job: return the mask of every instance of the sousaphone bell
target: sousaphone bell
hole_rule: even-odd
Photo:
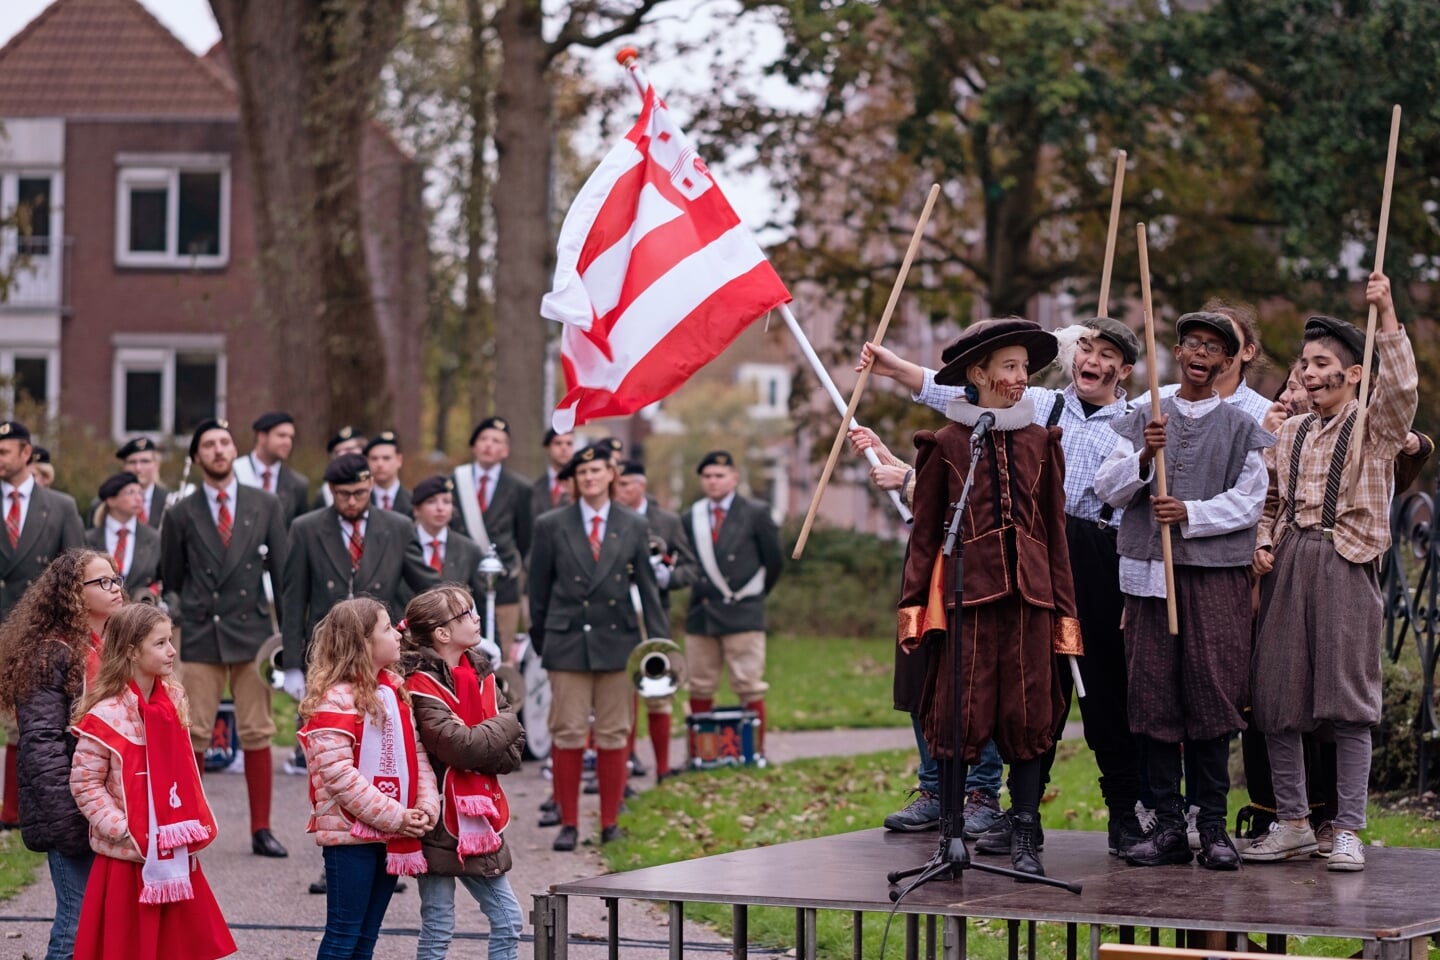
[[[254,662],[255,668],[263,682],[276,690],[283,689],[284,672],[281,666],[283,651],[283,640],[281,634],[275,633],[264,642],[258,651]]]
[[[675,694],[685,683],[687,672],[686,660],[682,649],[670,639],[654,638],[645,641],[636,646],[629,657],[626,668],[640,696],[648,699],[665,697]]]

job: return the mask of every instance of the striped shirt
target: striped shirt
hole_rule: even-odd
[[[1342,488],[1333,536],[1334,547],[1343,558],[1355,563],[1368,563],[1390,546],[1389,508],[1393,493],[1394,460],[1404,443],[1418,405],[1418,374],[1411,343],[1403,329],[1392,333],[1376,332],[1375,347],[1379,372],[1367,413],[1359,486]],[[1293,440],[1304,416],[1291,417],[1279,428],[1275,454],[1276,473],[1258,533],[1258,548],[1270,549],[1280,539],[1292,498],[1296,504],[1296,525],[1301,528],[1320,528],[1325,487],[1341,424],[1358,403],[1352,399],[1334,418],[1312,424],[1302,448],[1298,487],[1292,492],[1289,479]]]
[[[1057,397],[1063,397],[1064,406],[1057,424],[1063,431],[1061,442],[1065,457],[1064,487],[1066,496],[1065,513],[1080,520],[1099,522],[1105,502],[1096,495],[1093,484],[1096,471],[1114,447],[1116,435],[1111,426],[1129,410],[1123,390],[1117,390],[1116,400],[1087,417],[1073,383],[1061,391],[1029,386],[1024,393],[1034,404],[1033,424],[1048,425]],[[921,392],[912,395],[912,399],[944,413],[949,401],[964,394],[963,387],[938,385],[934,381],[934,370],[925,369]],[[1118,527],[1123,511],[1115,508],[1107,524],[1112,527]]]

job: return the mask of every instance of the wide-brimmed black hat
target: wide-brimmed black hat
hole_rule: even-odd
[[[1004,347],[1017,345],[1024,346],[1028,350],[1030,373],[1036,373],[1054,360],[1058,352],[1058,343],[1054,335],[1045,330],[1036,322],[1016,317],[984,319],[967,327],[954,342],[942,352],[943,367],[935,376],[935,383],[943,385],[962,385],[967,383],[967,373],[970,367],[981,362],[994,351]]]
[[[1313,339],[1319,336],[1328,336],[1340,340],[1352,351],[1355,364],[1362,363],[1364,355],[1365,333],[1353,324],[1337,318],[1317,314],[1306,319],[1304,331],[1306,339]]]
[[[1177,335],[1184,337],[1189,331],[1198,327],[1208,330],[1218,335],[1224,343],[1229,356],[1235,356],[1240,351],[1240,342],[1230,318],[1222,314],[1206,311],[1185,313],[1176,322]]]

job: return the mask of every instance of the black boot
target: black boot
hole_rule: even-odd
[[[1145,839],[1145,834],[1132,805],[1127,808],[1111,808],[1108,824],[1108,851],[1111,855],[1123,856],[1126,850]]]
[[[1127,849],[1121,854],[1128,864],[1139,866],[1154,866],[1189,863],[1192,855],[1183,818],[1177,822],[1167,818],[1159,822],[1149,837]]]
[[[1032,813],[1014,813],[1010,818],[1012,826],[1011,858],[1013,869],[1032,876],[1045,876],[1044,869],[1039,856],[1038,838],[1040,827],[1039,817]]]
[[[1213,870],[1238,870],[1241,863],[1241,858],[1226,832],[1223,824],[1205,824],[1200,827],[1201,849],[1197,857],[1200,866]]]
[[[1011,847],[1013,810],[1009,810],[976,841],[974,849],[977,854],[1002,856],[1011,854]],[[1043,826],[1037,828],[1036,851],[1043,851],[1045,844]]]

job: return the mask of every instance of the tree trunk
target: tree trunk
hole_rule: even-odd
[[[509,417],[515,439],[509,463],[522,473],[533,476],[542,465],[540,439],[547,425],[550,398],[542,396],[548,325],[539,315],[539,302],[548,288],[554,256],[549,225],[552,163],[551,92],[546,72],[547,58],[539,0],[506,0],[497,14],[497,28],[505,61],[496,96],[495,135],[500,189],[494,194],[497,246],[495,285],[495,395],[499,413]]]
[[[490,96],[492,79],[487,38],[489,24],[480,0],[466,0],[466,15],[470,32],[467,100],[471,129],[468,181],[464,209],[466,251],[462,339],[467,349],[466,365],[472,372],[469,386],[471,424],[476,423],[495,409],[495,359],[494,312],[489,310],[484,282],[486,262],[483,256],[486,237],[485,214],[490,201],[490,173],[487,166],[487,154],[492,132]]]
[[[254,194],[259,316],[265,320],[274,349],[274,403],[291,411],[304,438],[320,439],[347,422],[373,429],[389,421],[391,397],[364,249],[359,157],[381,68],[399,36],[404,0],[210,0],[239,93],[243,128],[250,155]]]

